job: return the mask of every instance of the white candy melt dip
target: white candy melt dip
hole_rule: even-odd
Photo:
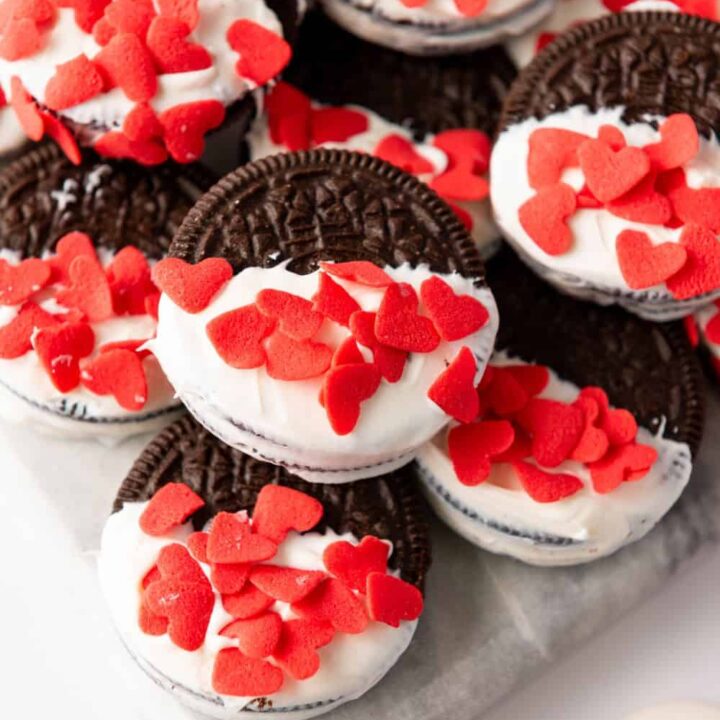
[[[662,518],[677,500],[688,482],[691,470],[691,453],[687,444],[671,441],[639,427],[637,441],[657,449],[658,459],[647,475],[638,481],[626,482],[608,494],[599,494],[593,489],[587,467],[577,461],[567,460],[549,472],[573,474],[583,482],[584,487],[574,495],[551,503],[538,503],[525,492],[511,465],[503,463],[493,465],[489,479],[477,486],[466,486],[458,480],[447,451],[445,430],[424,447],[418,457],[425,493],[437,514],[466,539],[490,551],[511,556],[534,565],[571,565],[590,561],[611,554],[621,547],[642,537]],[[551,372],[549,384],[538,397],[570,402],[577,397],[580,389]],[[493,365],[517,364],[521,361],[497,353],[492,360]]]
[[[447,170],[448,160],[446,153],[432,144],[434,134],[427,134],[419,144],[407,128],[389,121],[364,107],[349,104],[348,108],[361,113],[367,118],[368,127],[365,132],[354,135],[343,143],[333,142],[322,143],[321,147],[334,148],[372,154],[383,139],[390,135],[399,135],[414,145],[414,150],[433,166],[433,172],[417,177],[427,183]],[[499,232],[493,222],[489,198],[478,201],[463,201],[451,200],[451,202],[467,212],[472,220],[471,234],[482,255],[487,258],[497,247],[499,239]],[[263,115],[256,120],[246,138],[250,151],[250,159],[254,160],[287,151],[286,147],[273,142],[270,136],[267,116]]]
[[[138,520],[148,503],[126,503],[123,508],[108,519],[103,532],[99,562],[100,581],[113,620],[122,640],[143,668],[157,681],[200,712],[215,718],[256,718],[259,711],[256,698],[220,695],[212,689],[212,671],[216,655],[223,647],[237,647],[233,639],[220,636],[219,632],[234,619],[223,608],[218,593],[203,647],[191,653],[175,645],[167,635],[153,636],[144,634],[138,626],[139,588],[143,577],[153,566],[162,547],[173,542],[182,542],[193,531],[189,523],[165,537],[157,538],[142,533]],[[314,677],[298,682],[286,673],[283,688],[269,697],[272,718],[299,720],[313,716],[361,696],[378,682],[394,664],[410,643],[417,625],[416,621],[402,623],[398,629],[378,622],[371,622],[363,633],[352,635],[337,632],[329,645],[319,649],[320,668]],[[358,540],[349,534],[338,535],[329,530],[324,534],[290,532],[271,564],[310,570],[325,570],[322,558],[325,547],[342,539],[357,545]],[[288,604],[278,602],[270,608],[286,619],[294,616]],[[200,564],[208,575],[210,566]]]
[[[0,108],[0,156],[19,150],[28,139],[16,119],[14,111],[8,106]]]
[[[593,112],[584,106],[573,106],[567,110],[551,114],[540,120],[531,118],[510,126],[501,133],[495,144],[491,158],[491,200],[495,220],[503,233],[521,252],[524,259],[547,280],[569,293],[603,304],[615,302],[648,319],[662,321],[681,317],[708,302],[708,297],[675,300],[663,284],[640,291],[631,291],[621,272],[616,251],[616,238],[624,229],[645,232],[653,245],[669,242],[678,243],[683,229],[635,222],[615,216],[604,208],[577,208],[567,221],[574,240],[571,248],[563,254],[552,256],[544,252],[530,237],[519,222],[519,208],[537,192],[529,184],[527,169],[530,136],[537,128],[557,128],[575,131],[596,138],[601,125],[613,125],[621,130],[629,146],[642,146],[660,141],[660,133],[649,122],[663,123],[663,117],[647,117],[649,121],[629,124],[622,121],[623,107],[603,108]],[[693,188],[720,187],[720,143],[715,136],[710,140],[700,136],[699,152],[684,168],[688,185]],[[560,179],[579,192],[585,182],[580,168],[568,168]]]
[[[720,720],[720,706],[697,702],[678,702],[676,703],[668,703],[644,709],[633,713],[624,720]]]
[[[433,353],[411,353],[399,383],[390,384],[383,380],[377,392],[361,405],[360,421],[349,435],[337,436],[318,400],[323,378],[291,382],[270,379],[264,367],[242,371],[225,364],[206,335],[207,322],[223,313],[254,302],[259,291],[268,288],[280,289],[308,299],[318,290],[319,272],[303,275],[292,273],[282,264],[269,269],[250,267],[235,276],[203,312],[188,315],[165,295],[161,297],[157,337],[149,345],[179,396],[201,423],[225,442],[253,456],[284,465],[303,478],[321,482],[342,482],[382,474],[409,462],[418,447],[433,437],[450,419],[427,395],[428,389],[464,345],[474,352],[481,373],[492,351],[498,324],[498,312],[490,289],[474,287],[473,281],[458,274],[441,275],[457,294],[468,294],[479,300],[489,312],[489,320],[479,332],[455,342],[442,342]],[[364,311],[377,311],[385,291],[333,278],[350,292]],[[425,265],[415,268],[404,266],[384,269],[395,281],[411,284],[418,292],[423,281],[434,275]],[[348,329],[326,320],[315,339],[336,348],[349,334]]]

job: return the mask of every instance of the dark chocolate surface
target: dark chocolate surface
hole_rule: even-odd
[[[345,484],[321,484],[307,483],[280,467],[254,459],[224,444],[199,425],[189,416],[185,416],[162,431],[146,448],[136,461],[119,490],[113,509],[120,510],[124,502],[147,501],[163,485],[170,482],[184,482],[205,500],[206,506],[193,516],[193,525],[200,530],[209,518],[221,511],[235,512],[244,509],[251,512],[260,489],[267,484],[277,484],[291,487],[316,497],[324,504],[324,517],[317,529],[322,532],[327,526],[339,533],[350,532],[359,538],[369,534],[392,541],[394,549],[391,560],[404,579],[421,587],[431,561],[426,511],[424,503],[416,489],[413,466],[408,466],[392,473],[368,480]]]
[[[579,386],[598,385],[606,391],[613,405],[630,410],[642,426],[654,432],[665,422],[663,436],[687,443],[695,455],[700,444],[704,419],[704,393],[700,369],[681,322],[652,323],[630,314],[615,306],[604,307],[574,299],[559,293],[546,284],[527,268],[510,249],[504,248],[488,265],[488,281],[498,304],[501,321],[496,348],[527,361],[547,365],[565,379]]]
[[[53,143],[34,147],[0,172],[0,247],[18,251],[24,256],[41,256],[44,252],[53,250],[57,241],[68,232],[79,231],[87,233],[97,246],[115,250],[129,244],[136,246],[149,257],[158,258],[165,254],[174,234],[193,203],[212,182],[212,175],[196,166],[164,166],[157,168],[147,168],[128,162],[102,160],[89,151],[82,165],[75,167]]]
[[[438,273],[456,271],[481,282],[484,274],[483,263],[472,240],[451,209],[424,184],[387,163],[370,156],[336,150],[319,149],[313,151],[272,156],[241,167],[223,179],[201,198],[185,219],[172,244],[170,254],[190,262],[197,262],[207,257],[222,256],[230,261],[236,272],[247,266],[270,267],[290,258],[289,269],[301,275],[314,271],[322,260],[348,261],[362,259],[393,267],[409,261],[414,266],[425,262]]]
[[[508,94],[500,124],[501,129],[530,117],[541,118],[574,105],[585,105],[592,110],[621,105],[626,107],[623,119],[628,122],[640,121],[647,115],[668,115],[674,113],[689,113],[694,119],[700,131],[708,138],[712,132],[720,133],[720,24],[701,18],[679,13],[646,11],[613,14],[582,25],[562,35],[542,51],[522,72]]]

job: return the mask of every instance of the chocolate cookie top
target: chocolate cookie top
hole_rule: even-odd
[[[136,461],[120,488],[113,507],[114,512],[120,510],[125,502],[148,501],[160,487],[171,482],[183,482],[202,497],[206,505],[191,518],[196,529],[201,529],[210,518],[221,511],[232,512],[253,508],[259,491],[266,484],[276,484],[291,487],[317,498],[324,505],[324,517],[315,530],[322,532],[328,527],[338,533],[350,532],[359,539],[368,534],[392,541],[393,550],[390,560],[406,580],[422,588],[431,559],[426,512],[423,501],[415,489],[412,466],[366,481],[336,485],[307,483],[280,467],[254,459],[222,443],[187,415],[161,432],[145,449]]]
[[[695,121],[700,132],[708,138],[720,125],[720,24],[698,17],[672,12],[645,11],[613,14],[582,25],[562,35],[547,47],[522,71],[506,98],[500,125],[501,130],[530,117],[542,118],[575,105],[584,105],[595,111],[602,107],[625,106],[623,120],[629,122],[640,121],[649,115],[690,114]]]
[[[0,247],[20,252],[24,256],[41,256],[44,252],[54,250],[57,241],[70,231],[82,231],[92,238],[97,246],[117,250],[127,245],[134,245],[150,258],[159,258],[165,254],[173,236],[196,199],[212,184],[212,176],[199,166],[146,168],[130,162],[102,160],[90,152],[80,166],[73,165],[54,144],[48,144],[31,150],[3,169],[0,175]]]
[[[475,128],[494,134],[503,98],[516,73],[513,64],[500,46],[461,55],[441,57],[414,57],[367,42],[345,31],[318,12],[312,12],[306,20],[294,51],[293,60],[283,77],[319,102],[335,105],[356,104],[366,107],[390,121],[409,127],[419,140],[429,133],[460,127]]]
[[[701,375],[698,364],[681,323],[650,323],[614,307],[604,307],[576,300],[558,293],[532,273],[510,250],[505,249],[488,264],[488,279],[498,304],[502,320],[496,344],[497,349],[526,361],[545,365],[578,386],[599,386],[607,392],[612,405],[630,410],[641,425],[652,431],[662,430],[662,436],[688,444],[695,455],[702,437],[704,418],[704,399]]]
[[[312,151],[272,156],[239,168],[224,178],[200,199],[185,219],[170,248],[170,255],[193,263],[214,255],[226,258],[237,272],[248,266],[271,267],[289,259],[288,269],[301,275],[313,272],[323,260],[345,261],[366,260],[385,266],[429,264],[431,271],[446,273],[455,272],[482,282],[484,275],[483,263],[470,236],[449,207],[432,191],[417,179],[374,157],[337,150],[319,149]]]

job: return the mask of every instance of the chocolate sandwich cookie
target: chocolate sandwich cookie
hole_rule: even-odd
[[[444,55],[467,52],[501,42],[509,37],[520,35],[535,25],[552,10],[555,0],[319,0],[323,9],[333,20],[355,34],[371,42],[393,48],[412,55]]]
[[[27,423],[68,436],[120,437],[162,426],[179,404],[156,360],[142,347],[155,333],[159,292],[150,278],[151,265],[165,255],[173,235],[193,203],[211,183],[211,178],[196,168],[149,170],[129,163],[88,158],[81,166],[72,165],[56,146],[48,144],[30,151],[0,172],[0,389],[4,414],[13,422]]]
[[[292,61],[284,76],[288,82],[275,85],[266,101],[267,113],[257,118],[246,140],[251,161],[279,152],[303,150],[321,146],[352,150],[376,155],[419,177],[439,193],[456,211],[486,257],[499,243],[499,232],[490,219],[487,176],[491,139],[495,133],[503,96],[516,74],[510,60],[500,47],[444,58],[416,58],[363,41],[338,27],[317,11],[308,15]]]
[[[256,460],[226,446],[187,416],[165,429],[141,454],[122,485],[103,533],[99,565],[101,584],[115,624],[127,649],[151,678],[193,709],[213,718],[250,718],[262,714],[299,720],[323,713],[365,693],[390,670],[412,639],[423,604],[422,589],[431,559],[425,506],[416,490],[412,466],[350,487],[308,484],[279,467]]]
[[[174,239],[169,258],[156,266],[154,277],[162,291],[158,335],[150,345],[181,399],[202,424],[224,441],[258,458],[283,465],[302,478],[319,482],[345,482],[382,474],[410,462],[417,449],[449,421],[451,411],[434,388],[446,367],[459,353],[469,354],[473,372],[481,373],[492,349],[498,321],[494,300],[483,279],[483,265],[473,242],[450,208],[419,180],[374,157],[342,151],[323,149],[275,156],[246,165],[220,181],[193,207]]]
[[[702,435],[704,414],[702,377],[681,323],[652,324],[613,307],[593,306],[557,293],[529,271],[507,248],[488,264],[489,283],[496,296],[502,320],[495,353],[476,391],[465,394],[468,422],[455,423],[426,446],[418,456],[425,492],[437,514],[460,534],[481,547],[537,565],[571,565],[601,558],[644,536],[677,501],[687,483]]]
[[[3,0],[4,15],[9,18],[0,30],[0,82],[27,136],[36,142],[46,135],[56,141],[74,163],[81,161],[79,146],[92,146],[101,156],[132,159],[144,165],[160,164],[169,158],[182,164],[198,160],[203,152],[205,134],[221,126],[231,110],[252,104],[251,93],[275,78],[291,58],[290,44],[300,20],[304,4],[297,0],[199,0],[190,3],[173,0],[109,0],[86,8],[87,3],[41,0],[31,3]]]
[[[491,198],[496,221],[522,258],[539,274],[565,292],[604,304],[616,303],[648,319],[662,321],[685,316],[720,296],[720,213],[720,174],[718,170],[720,107],[714,93],[714,68],[720,66],[720,25],[702,18],[667,12],[631,12],[604,17],[570,31],[548,45],[519,76],[505,100],[501,126],[491,162]]]

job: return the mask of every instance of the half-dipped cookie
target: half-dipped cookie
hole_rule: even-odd
[[[481,547],[537,565],[571,565],[601,558],[644,536],[675,505],[688,481],[703,428],[703,388],[698,366],[681,323],[652,324],[612,307],[593,306],[559,294],[533,275],[506,249],[488,265],[489,281],[497,299],[502,321],[495,353],[476,391],[467,400],[477,412],[471,423],[456,423],[442,432],[418,455],[425,492],[437,514],[460,534]]]
[[[28,152],[0,173],[0,389],[3,413],[9,420],[76,437],[87,436],[119,437],[162,426],[179,404],[155,358],[143,346],[155,333],[159,292],[151,278],[151,265],[164,256],[174,233],[197,198],[211,183],[208,177],[189,167],[181,172],[145,169],[131,164],[90,158],[76,167],[52,144]]]
[[[257,118],[246,140],[251,161],[279,152],[305,150],[319,146],[346,149],[375,155],[422,179],[455,209],[485,256],[499,243],[499,233],[491,220],[487,176],[491,139],[495,132],[503,97],[515,74],[511,61],[500,47],[448,58],[417,58],[369,43],[344,31],[316,11],[307,17],[290,66],[284,76],[288,82],[276,84],[266,100],[267,113]]]
[[[520,35],[535,25],[552,10],[555,0],[320,0],[323,9],[333,20],[355,34],[369,41],[415,55],[444,55],[467,52],[501,42],[509,37]]]
[[[301,18],[300,0],[67,0],[58,3],[53,0],[3,0],[0,28],[0,82],[27,136],[35,142],[45,136],[55,139],[74,163],[80,160],[78,145],[93,146],[98,153],[112,158],[130,158],[144,165],[157,165],[169,158],[182,163],[197,161],[203,153],[205,134],[223,124],[229,107],[237,110],[240,103],[252,104],[251,93],[271,81],[290,60],[290,40]]]
[[[165,429],[142,453],[119,490],[113,511],[104,528],[99,563],[101,585],[115,625],[130,654],[150,677],[184,703],[209,718],[281,717],[300,720],[324,713],[364,694],[390,670],[412,639],[423,604],[422,587],[431,561],[424,503],[417,492],[411,467],[348,487],[308,484],[280,468],[230,449],[187,416]]]
[[[162,291],[157,338],[149,344],[181,399],[202,424],[227,443],[261,459],[286,466],[292,473],[316,482],[344,482],[382,474],[410,462],[418,448],[450,420],[452,399],[438,385],[448,365],[461,356],[470,378],[481,374],[492,349],[498,321],[494,300],[483,279],[483,265],[472,240],[449,207],[423,183],[375,157],[342,151],[321,149],[302,153],[278,155],[244,166],[222,180],[198,201],[175,236],[168,259],[156,265],[154,277]]]
[[[720,115],[713,88],[720,55],[720,25],[698,17],[666,12],[631,12],[604,17],[570,31],[546,47],[520,75],[507,96],[499,134],[491,161],[491,197],[496,221],[519,254],[536,272],[565,292],[603,304],[616,303],[648,319],[661,321],[685,316],[720,296],[720,202],[718,122]]]

